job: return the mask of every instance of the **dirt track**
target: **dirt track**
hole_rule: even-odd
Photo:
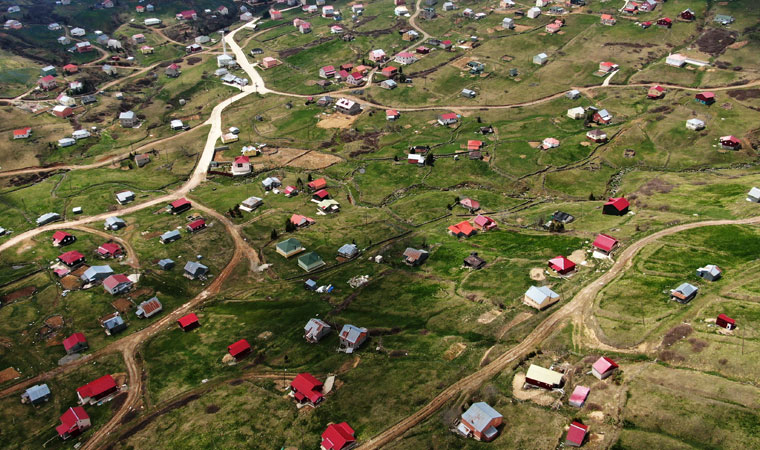
[[[413,427],[431,416],[450,400],[462,392],[476,389],[484,382],[493,377],[533,349],[553,332],[561,322],[577,314],[589,313],[595,298],[603,286],[610,282],[632,264],[632,259],[642,248],[658,239],[678,232],[701,227],[737,224],[760,224],[760,216],[747,219],[733,220],[717,220],[684,224],[656,232],[632,244],[623,251],[608,272],[578,292],[574,298],[538,325],[522,342],[501,355],[483,368],[448,387],[426,405],[412,415],[360,445],[360,449],[377,449],[399,438]]]

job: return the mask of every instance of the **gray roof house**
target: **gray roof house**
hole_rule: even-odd
[[[688,283],[683,283],[675,289],[671,291],[671,299],[679,302],[680,303],[687,303],[693,299],[697,294],[699,288]]]
[[[159,260],[158,265],[162,270],[169,270],[174,267],[175,263],[173,260],[166,258],[168,259],[165,259]]]
[[[132,111],[126,111],[119,114],[119,121],[122,127],[126,127],[130,128],[135,126],[137,122],[136,114]]]
[[[90,266],[80,277],[83,282],[88,283],[92,283],[97,281],[101,281],[110,276],[114,274],[114,272],[109,265],[101,265],[97,266]]]
[[[122,274],[116,274],[106,277],[103,281],[103,286],[106,291],[107,292],[112,295],[120,294],[127,291],[132,287],[133,283],[128,277]]]
[[[320,319],[314,318],[309,320],[304,328],[304,337],[308,343],[316,343],[323,337],[329,333],[331,329],[330,325]]]
[[[138,318],[148,318],[162,311],[162,305],[156,296],[155,296],[141,303],[136,310],[136,314]]]
[[[169,231],[165,233],[160,236],[160,242],[163,244],[169,243],[180,239],[181,236],[179,231],[175,229],[176,230]]]
[[[579,91],[574,89],[572,90],[571,90],[566,93],[566,97],[570,99],[576,99],[580,98],[581,95]]]
[[[696,118],[692,118],[686,121],[686,128],[690,130],[697,131],[702,129],[705,128],[705,123],[701,120]]]
[[[345,324],[341,330],[339,335],[340,343],[339,351],[347,353],[352,353],[361,346],[368,336],[368,330],[365,328],[355,326],[350,324]]]
[[[262,184],[265,190],[271,190],[282,185],[281,181],[276,177],[268,177],[262,181]]]
[[[46,213],[42,215],[36,220],[36,222],[37,226],[41,226],[61,219],[60,215],[57,213]]]
[[[116,193],[116,199],[119,204],[123,205],[128,203],[134,201],[135,197],[135,196],[134,192],[130,191],[124,191]]]
[[[104,223],[104,228],[111,230],[117,230],[126,226],[126,224],[124,220],[118,217],[113,216],[107,218]]]
[[[760,188],[756,187],[752,187],[748,193],[747,196],[746,200],[752,202],[756,203],[760,202]]]
[[[721,278],[722,274],[722,270],[717,265],[712,264],[702,267],[698,268],[696,274],[700,277],[709,281],[716,281]]]
[[[116,315],[108,319],[103,322],[103,326],[105,329],[107,335],[113,335],[122,331],[128,326],[120,315]]]
[[[541,53],[536,55],[533,57],[533,63],[538,65],[542,65],[546,63],[548,61],[548,57],[545,53]]]
[[[352,258],[356,256],[359,252],[358,247],[354,244],[345,244],[338,249],[338,255],[345,258]]]
[[[208,267],[204,265],[194,261],[188,261],[184,267],[184,275],[188,278],[192,280],[199,278],[205,277],[208,272]]]
[[[251,196],[243,201],[240,206],[240,210],[241,209],[247,212],[251,212],[259,207],[263,204],[263,200],[259,197]]]
[[[456,429],[465,436],[471,436],[478,440],[485,441],[491,441],[497,436],[499,432],[497,427],[501,425],[503,421],[503,416],[489,405],[483,401],[474,403],[462,414],[460,423]]]
[[[523,301],[526,305],[533,307],[540,310],[545,308],[559,301],[561,296],[546,286],[539,287],[531,286],[525,293]]]
[[[46,402],[51,398],[51,392],[49,388],[46,384],[36,385],[29,388],[21,395],[23,404],[27,402],[33,405],[35,405]]]

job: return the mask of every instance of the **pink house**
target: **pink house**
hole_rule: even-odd
[[[311,32],[312,28],[310,23],[306,21],[301,21],[298,28],[300,33],[304,34],[309,33]]]
[[[378,49],[370,51],[369,55],[369,59],[374,62],[384,62],[387,57],[385,52],[381,49]]]
[[[319,76],[322,78],[334,78],[336,72],[334,66],[330,65],[328,66],[324,66],[320,69]]]
[[[282,13],[279,11],[275,9],[270,9],[269,14],[270,12],[270,18],[274,20],[278,20],[282,19]]]
[[[280,64],[279,60],[276,59],[271,57],[264,57],[262,60],[262,67],[266,69],[274,67]]]
[[[42,77],[38,82],[38,84],[42,90],[48,90],[56,88],[57,84],[55,79],[56,78],[51,75],[46,75],[48,76]]]
[[[349,75],[346,80],[348,84],[349,84],[353,86],[358,86],[364,83],[364,78],[362,74],[358,72],[354,72]]]
[[[186,10],[177,14],[176,17],[177,20],[193,20],[197,19],[197,14],[195,10]]]
[[[416,55],[410,52],[401,52],[396,55],[395,60],[397,63],[406,65],[411,64],[417,61],[417,59]]]

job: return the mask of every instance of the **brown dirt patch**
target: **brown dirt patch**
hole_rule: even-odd
[[[157,237],[164,233],[160,231],[156,231],[156,232],[147,233],[142,235],[142,238],[146,240],[152,239]]]
[[[455,343],[450,346],[444,353],[443,358],[450,361],[461,355],[467,347],[465,343]]]
[[[532,401],[542,406],[550,406],[555,400],[548,392],[542,389],[523,389],[523,385],[525,384],[525,373],[518,373],[513,377],[512,388],[512,392],[514,397],[519,400],[526,401],[524,400]]]
[[[133,306],[131,302],[125,298],[119,298],[114,300],[111,304],[116,310],[123,314],[127,313]]]
[[[697,39],[696,43],[700,51],[715,56],[721,54],[729,46],[736,42],[736,34],[737,33],[722,29],[712,28],[706,31]]]
[[[537,281],[541,281],[545,280],[545,273],[544,268],[533,268],[531,269],[530,270],[530,276],[531,280]]]
[[[750,42],[746,40],[744,41],[739,41],[727,46],[727,48],[734,49],[740,49],[747,45]]]
[[[514,24],[514,31],[519,33],[520,32],[531,30],[533,27],[525,25]]]
[[[661,179],[657,178],[653,178],[653,179],[649,181],[640,188],[639,192],[645,195],[649,196],[655,193],[663,193],[661,194],[669,193],[675,186]]]
[[[528,312],[522,312],[517,315],[507,324],[499,330],[499,338],[503,337],[506,332],[512,328],[527,320],[533,316],[533,314]]]
[[[665,347],[669,347],[678,341],[687,337],[693,332],[693,328],[687,324],[681,324],[672,328],[667,332],[663,338],[661,346]]]
[[[205,412],[208,414],[214,414],[220,410],[220,407],[216,405],[212,404],[210,405],[209,405],[205,408]]]
[[[259,162],[266,167],[280,167],[287,166],[308,169],[322,169],[342,161],[342,159],[336,156],[315,151],[291,148],[278,148],[273,153],[261,156],[256,158],[256,162]]]
[[[736,89],[727,91],[727,94],[731,97],[741,101],[744,100],[751,99],[760,98],[760,89]]]
[[[659,353],[659,357],[662,361],[667,362],[676,362],[683,361],[686,359],[679,354],[673,351],[669,350],[665,350]]]
[[[491,323],[492,322],[503,313],[495,308],[494,310],[488,311],[484,313],[477,319],[478,323],[485,324]]]
[[[55,315],[45,319],[44,323],[50,328],[53,329],[61,328],[64,324],[64,320],[62,316],[60,315]]]
[[[468,63],[472,61],[477,61],[477,58],[471,57],[467,57],[469,58],[461,58],[454,60],[450,62],[450,65],[460,70],[469,70],[467,66]]]
[[[27,286],[25,287],[0,297],[0,303],[5,304],[10,303],[19,299],[31,296],[38,290],[35,286]]]
[[[338,113],[336,113],[321,119],[316,126],[324,129],[328,129],[335,128],[342,129],[349,128],[356,120],[360,114],[355,115],[351,116]]]
[[[61,279],[60,282],[63,288],[67,290],[73,290],[79,288],[80,284],[80,280],[78,277],[71,275],[67,275]]]
[[[694,338],[690,338],[688,341],[692,348],[692,352],[698,353],[700,352],[710,344],[706,341],[700,339]]]
[[[578,249],[580,250],[573,251],[568,257],[568,259],[577,265],[581,265],[585,260],[586,262],[586,253],[584,250]]]
[[[11,367],[8,368],[1,371],[0,372],[0,384],[4,383],[11,380],[19,378],[21,375],[17,370]]]
[[[529,141],[528,143],[531,147],[532,148],[539,148],[537,147],[541,146],[541,142],[535,141]]]

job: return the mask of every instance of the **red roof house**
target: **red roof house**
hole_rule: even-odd
[[[390,78],[398,72],[397,68],[393,66],[387,66],[383,68],[381,72],[383,76],[387,77],[385,78]]]
[[[291,395],[300,403],[310,404],[313,406],[319,404],[323,399],[322,391],[323,383],[321,382],[309,373],[299,373],[294,379],[290,385],[291,391]]]
[[[330,196],[328,191],[324,189],[320,189],[322,190],[319,190],[313,194],[313,198],[316,200],[324,200],[329,198]]]
[[[616,198],[609,198],[607,202],[603,205],[603,214],[608,215],[616,215],[620,216],[628,213],[630,204],[628,200],[623,197]]]
[[[479,150],[483,147],[484,143],[482,141],[476,140],[468,140],[467,147],[468,150],[471,151],[475,150]]]
[[[244,339],[242,339],[228,346],[228,351],[231,356],[233,356],[236,360],[240,360],[250,353],[251,347],[249,343]]]
[[[67,245],[73,243],[76,239],[74,236],[64,231],[56,231],[52,237],[52,242],[54,246],[62,246]]]
[[[386,119],[389,120],[394,120],[399,119],[400,115],[399,111],[393,109],[389,109],[387,110],[386,111]]]
[[[60,420],[61,424],[56,427],[56,431],[61,439],[65,440],[69,438],[80,434],[91,426],[91,421],[89,417],[81,406],[74,407],[70,407],[64,414],[60,416]]]
[[[290,219],[292,224],[299,228],[308,226],[315,223],[314,219],[301,215],[297,214],[293,214]]]
[[[38,85],[44,90],[47,90],[55,88],[57,84],[56,85],[55,77],[51,75],[46,75],[48,76],[43,77],[38,81]]]
[[[469,222],[465,220],[455,225],[448,227],[448,231],[455,237],[468,237],[472,236],[476,234],[476,230],[471,226]]]
[[[737,150],[737,149],[741,148],[741,141],[733,135],[725,136],[720,137],[720,144],[723,149]]]
[[[188,200],[184,198],[179,198],[181,199],[176,200],[170,204],[170,209],[173,215],[174,214],[180,213],[187,210],[191,208],[191,204]]]
[[[618,241],[614,238],[608,235],[604,234],[599,234],[596,238],[592,245],[597,249],[607,254],[611,253],[618,245]]]
[[[100,255],[104,257],[114,257],[121,256],[123,252],[121,247],[115,243],[105,243],[98,247],[97,252]]]
[[[478,201],[469,198],[465,198],[460,201],[460,205],[468,209],[471,213],[480,209],[480,205]]]
[[[494,220],[487,216],[481,215],[479,214],[474,220],[474,224],[480,227],[482,231],[488,231],[497,228],[497,224]]]
[[[298,190],[296,186],[289,185],[288,187],[287,185],[283,192],[286,197],[290,197],[298,194]]]
[[[569,399],[569,404],[576,407],[581,408],[584,404],[591,390],[587,387],[578,385],[575,388]]]
[[[307,185],[309,190],[313,192],[314,191],[322,190],[323,189],[327,187],[327,183],[325,179],[326,178],[319,178],[308,183]]]
[[[197,219],[197,220],[190,222],[187,226],[188,231],[193,232],[199,231],[200,230],[206,228],[206,223],[204,219]]]
[[[23,139],[28,138],[31,134],[32,128],[30,127],[24,127],[26,128],[17,129],[13,131],[13,139]]]
[[[567,433],[565,444],[569,446],[573,446],[580,447],[584,443],[586,436],[588,432],[588,426],[582,424],[578,422],[574,421],[571,425]]]
[[[178,319],[178,323],[180,327],[183,331],[189,331],[200,326],[198,316],[194,313],[190,313]]]
[[[80,351],[88,348],[87,341],[83,333],[77,332],[63,340],[63,345],[66,352],[68,354],[76,353]]]
[[[672,21],[669,17],[665,17],[657,20],[657,25],[661,27],[670,28],[672,25]]]
[[[322,439],[321,448],[324,450],[341,450],[347,448],[356,441],[355,436],[355,431],[345,422],[329,425],[325,431],[321,435]]]
[[[657,85],[650,87],[648,91],[648,98],[653,99],[655,99],[662,98],[664,94],[665,90],[662,86],[658,85]]]
[[[607,357],[601,357],[592,365],[592,374],[599,379],[602,380],[608,377],[618,368],[618,364],[611,359]]]
[[[87,404],[85,403],[95,404],[100,400],[117,391],[118,387],[112,376],[109,374],[101,377],[77,389],[77,394],[80,404]]]
[[[567,274],[575,270],[575,263],[563,256],[558,256],[551,259],[548,262],[549,267],[553,270],[562,275]]]
[[[71,251],[61,254],[58,258],[58,260],[70,267],[83,263],[85,259],[84,255],[77,251]]]
[[[735,320],[722,313],[718,315],[716,321],[716,325],[725,329],[732,330],[736,328]]]
[[[193,20],[197,18],[197,14],[195,10],[186,10],[177,14],[176,17],[179,20]]]
[[[695,99],[696,101],[706,105],[710,105],[716,101],[715,94],[712,92],[702,92],[697,94],[696,93]]]

